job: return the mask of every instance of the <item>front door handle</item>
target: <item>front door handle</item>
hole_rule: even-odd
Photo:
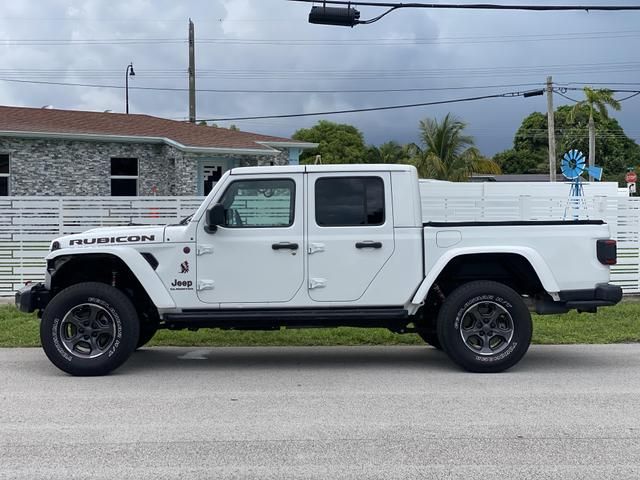
[[[384,245],[380,242],[367,241],[363,242],[359,242],[355,245],[357,249],[366,249],[370,248],[373,249],[381,249]]]
[[[299,246],[297,243],[281,242],[282,243],[277,243],[272,245],[272,249],[277,251],[280,250],[298,250]]]

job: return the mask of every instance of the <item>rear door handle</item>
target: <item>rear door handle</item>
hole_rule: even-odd
[[[272,245],[272,249],[277,251],[278,250],[298,250],[299,246],[297,243],[281,242],[282,243],[277,243]]]
[[[359,242],[355,245],[357,249],[366,249],[370,248],[373,249],[381,249],[384,245],[380,242],[367,241],[363,242]]]

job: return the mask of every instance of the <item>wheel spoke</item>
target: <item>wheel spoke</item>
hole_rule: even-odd
[[[97,320],[102,311],[97,308],[93,306],[90,307],[90,308],[88,321],[92,324]]]
[[[500,309],[495,306],[493,306],[492,310],[489,315],[489,318],[490,322],[495,322],[503,313]]]
[[[470,338],[474,336],[479,336],[479,330],[475,328],[471,328],[471,329],[464,330],[466,329],[461,329],[461,334],[463,339],[467,344],[469,339]]]
[[[95,354],[99,349],[97,342],[97,338],[96,337],[92,335],[89,339],[88,342],[90,346],[91,350],[90,354]]]
[[[98,323],[96,328],[94,328],[93,331],[102,334],[104,333],[112,335],[113,333],[113,326],[110,321],[105,324]]]
[[[81,329],[83,326],[82,320],[77,317],[73,314],[71,317],[65,320],[65,324],[66,323],[73,325],[76,329],[77,330]]]
[[[496,328],[494,332],[496,336],[499,336],[505,339],[505,341],[508,341],[511,337],[513,333],[513,329],[509,328],[506,329]]]
[[[491,345],[491,339],[485,337],[483,340],[482,350],[481,348],[480,353],[483,354],[493,354],[494,352],[490,345]]]

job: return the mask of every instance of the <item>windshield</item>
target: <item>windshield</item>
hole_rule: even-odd
[[[195,214],[196,213],[194,213],[190,215],[186,217],[184,217],[181,221],[180,219],[179,225],[185,225],[189,223]]]

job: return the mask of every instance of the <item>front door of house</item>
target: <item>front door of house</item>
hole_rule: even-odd
[[[230,168],[226,160],[220,160],[213,159],[209,160],[202,160],[200,163],[198,185],[198,192],[200,195],[207,196],[211,191],[213,187],[220,179],[225,172]]]

